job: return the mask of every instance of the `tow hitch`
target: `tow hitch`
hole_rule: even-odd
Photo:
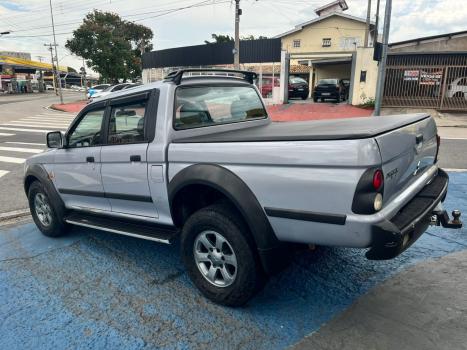
[[[453,210],[452,213],[453,219],[451,220],[447,211],[443,209],[444,210],[437,210],[433,211],[433,216],[432,214],[430,225],[440,226],[440,225],[446,228],[456,229],[461,228],[462,228],[463,224],[461,220],[460,221],[461,212],[458,210]]]

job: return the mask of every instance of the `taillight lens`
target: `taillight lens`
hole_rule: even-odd
[[[377,170],[376,170],[373,176],[373,188],[377,191],[379,191],[383,185],[384,181],[384,179],[382,171],[379,169]]]
[[[438,159],[439,152],[441,141],[441,137],[438,135],[436,135],[437,145],[436,155],[435,156],[434,163],[437,163]]]
[[[384,175],[381,169],[377,167],[366,169],[362,175],[357,185],[352,205],[352,211],[356,214],[373,214],[379,211],[383,208],[384,179]]]

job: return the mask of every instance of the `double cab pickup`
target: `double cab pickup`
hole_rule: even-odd
[[[400,254],[418,239],[431,223],[454,229],[461,227],[460,212],[454,210],[452,219],[442,207],[448,188],[448,175],[436,165],[440,143],[434,119],[426,114],[401,115],[333,120],[281,123],[272,122],[254,82],[257,74],[243,71],[190,69],[172,72],[162,81],[112,93],[87,105],[77,116],[65,134],[53,132],[47,134],[48,151],[29,158],[25,166],[24,187],[35,223],[43,234],[54,237],[63,235],[72,224],[164,243],[180,242],[181,256],[192,281],[207,298],[224,305],[235,306],[244,304],[264,286],[268,276],[279,270],[287,260],[288,247],[297,244],[364,248],[368,259],[391,259]]]

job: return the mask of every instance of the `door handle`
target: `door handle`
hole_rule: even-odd
[[[130,157],[130,161],[133,162],[141,162],[141,156],[139,155],[131,155]]]
[[[95,162],[95,158],[91,156],[86,158],[86,162],[90,163],[94,163]]]

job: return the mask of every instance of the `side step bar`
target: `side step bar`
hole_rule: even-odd
[[[65,217],[65,222],[75,225],[85,227],[101,230],[118,234],[144,239],[167,244],[170,244],[173,238],[177,236],[178,230],[174,227],[154,224],[138,221],[124,221],[113,217],[77,212],[74,211]]]

